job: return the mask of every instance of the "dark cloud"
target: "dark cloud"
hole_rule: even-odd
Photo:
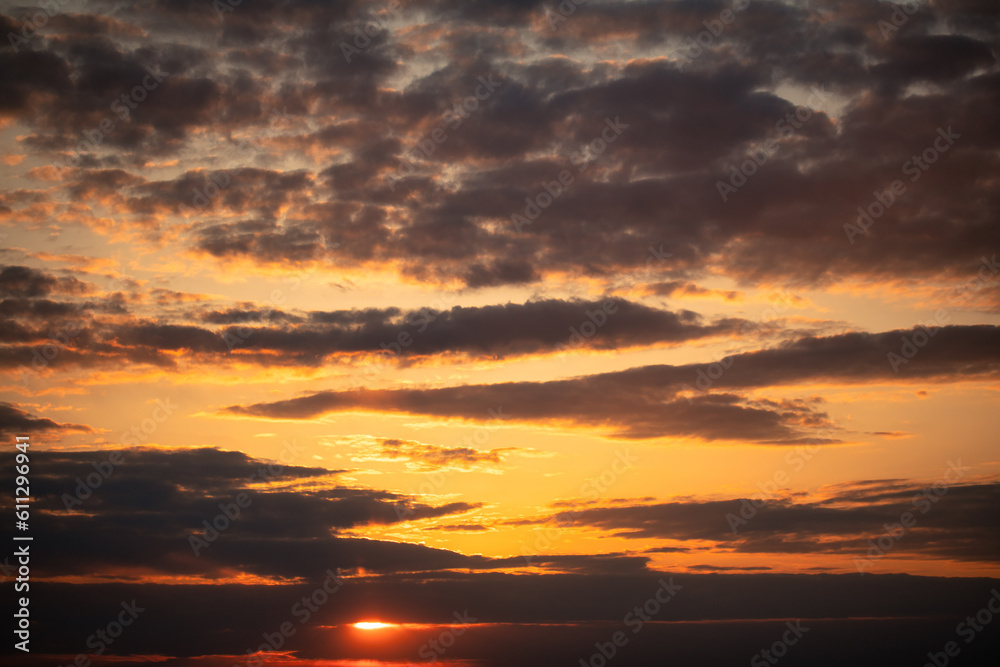
[[[680,366],[650,366],[564,380],[541,382],[518,382],[426,389],[322,392],[283,401],[225,408],[228,414],[300,419],[346,410],[362,409],[484,421],[490,418],[487,409],[501,406],[512,421],[541,422],[556,420],[606,429],[617,437],[648,438],[676,435],[776,443],[831,441],[829,432],[819,439],[815,429],[831,427],[814,402],[753,400],[728,392],[821,381],[860,385],[877,380],[915,380],[958,381],[995,377],[1000,361],[1000,329],[994,326],[954,326],[873,334],[857,333],[792,340],[774,348],[734,355],[721,362]],[[899,355],[903,362],[892,364],[889,354]],[[919,334],[923,347],[917,348],[912,339]]]
[[[61,576],[107,576],[126,580],[108,584],[64,584],[39,581],[31,589],[46,650],[74,655],[98,618],[112,618],[121,601],[135,599],[145,614],[115,650],[128,654],[157,653],[178,657],[240,651],[259,644],[261,634],[291,619],[293,605],[335,572],[345,577],[333,603],[320,606],[291,647],[302,657],[330,658],[329,629],[368,617],[400,622],[450,622],[456,610],[467,610],[481,623],[621,623],[622,614],[649,599],[667,578],[682,587],[661,620],[723,620],[781,618],[848,618],[943,617],[966,614],[980,607],[995,580],[898,576],[742,574],[676,575],[648,572],[646,557],[621,554],[535,556],[535,566],[561,573],[539,576],[492,573],[488,571],[524,566],[524,558],[489,559],[415,545],[340,537],[338,529],[393,519],[395,506],[411,510],[410,520],[447,517],[470,508],[456,504],[432,508],[393,493],[344,487],[335,482],[342,471],[291,465],[268,471],[269,462],[215,449],[161,450],[139,449],[36,453],[33,480],[36,543],[47,543],[46,565]],[[905,489],[899,480],[871,481],[842,486],[826,500],[814,505],[770,504],[745,527],[750,550],[764,546],[766,536],[798,536],[815,550],[836,548],[816,539],[819,535],[848,535],[897,516],[901,503],[894,500],[868,507],[842,507],[881,491],[903,496],[920,488]],[[898,548],[906,552],[952,558],[975,556],[971,546],[980,544],[979,558],[995,559],[997,551],[986,523],[996,502],[997,485],[972,484],[951,487]],[[737,501],[582,509],[577,522],[604,530],[669,532],[671,538],[728,540],[725,512]],[[191,553],[187,540],[201,519],[214,517],[242,491],[254,499],[197,559]],[[132,567],[141,562],[143,574],[219,577],[242,573],[270,577],[277,585],[166,585],[128,581]],[[61,495],[106,463],[113,453],[124,458],[77,511],[64,512]],[[314,643],[311,628],[324,629],[322,644]],[[593,645],[593,626],[583,638]],[[472,530],[475,524],[444,525]],[[268,485],[249,481],[255,474]]]
[[[448,525],[442,525],[432,526],[427,529],[431,530],[454,532],[485,532],[491,529],[481,524],[450,524]]]
[[[737,571],[765,571],[773,569],[768,566],[731,567],[707,565],[694,565],[689,567],[689,569],[702,572],[714,572]]]
[[[235,570],[267,577],[293,580],[331,566],[388,572],[491,565],[489,560],[421,546],[344,537],[351,528],[439,518],[464,513],[481,507],[479,503],[455,502],[433,507],[409,497],[382,491],[346,487],[335,482],[341,472],[280,462],[302,456],[292,442],[277,461],[255,460],[242,453],[211,449],[163,450],[139,448],[65,452],[44,451],[34,454],[32,488],[36,511],[45,512],[38,521],[36,539],[62,545],[50,562],[67,574],[110,576],[141,563],[165,575],[192,575],[213,578]],[[226,509],[238,513],[216,539],[204,541],[196,558],[191,537],[211,537],[203,522],[213,523]],[[24,421],[23,412],[5,419],[5,427],[35,431],[65,428],[47,420]]]
[[[922,4],[898,31],[879,30],[893,12],[884,2],[752,3],[697,53],[685,46],[717,20],[727,3],[585,3],[553,29],[550,6],[532,1],[467,4],[448,2],[408,3],[387,23],[387,9],[358,3],[266,2],[221,12],[192,3],[157,3],[151,11],[120,10],[112,17],[88,14],[58,15],[29,47],[3,53],[7,112],[30,129],[24,144],[63,157],[106,116],[117,125],[81,162],[123,172],[105,184],[136,224],[162,229],[162,216],[197,214],[198,221],[183,237],[194,250],[220,260],[239,258],[283,266],[325,261],[356,268],[372,261],[392,262],[410,278],[438,284],[460,281],[470,287],[541,284],[554,275],[612,278],[644,268],[649,243],[666,243],[674,256],[659,278],[668,283],[721,272],[743,283],[828,284],[850,279],[962,278],[975,271],[983,251],[1000,245],[993,219],[998,202],[986,176],[997,171],[997,11],[984,2]],[[808,116],[739,190],[723,202],[717,188],[804,102]],[[197,147],[210,157],[170,180],[147,183],[125,167]],[[863,238],[850,240],[843,228],[896,178],[908,189]],[[574,179],[533,224],[517,232],[510,219],[566,168]],[[900,170],[949,126],[961,139],[912,184]],[[660,56],[592,64],[570,57],[620,40]],[[109,105],[141,83],[150,68],[170,74],[122,121]],[[438,49],[448,60],[399,84],[394,77],[426,48]],[[579,158],[605,128],[606,117],[628,127],[592,161]],[[342,50],[377,14],[376,31],[349,63]],[[231,168],[232,182],[196,209],[190,202]],[[472,99],[481,76],[494,76],[500,85],[481,101]],[[288,154],[310,154],[316,167],[287,169]],[[252,156],[235,150],[247,133],[262,136]],[[421,144],[439,126],[447,136],[419,156]],[[478,106],[458,118],[448,111],[469,98]],[[65,191],[88,187],[86,173]],[[276,109],[287,124],[270,128]],[[150,37],[136,48],[136,34]]]
[[[777,444],[809,442],[835,442],[830,438],[811,435],[809,429],[829,425],[825,415],[804,401],[760,401],[725,393],[689,397],[677,397],[681,387],[653,388],[644,385],[622,386],[624,379],[596,378],[545,383],[512,383],[425,390],[365,390],[321,393],[280,402],[225,408],[228,414],[266,417],[280,419],[301,419],[325,413],[356,409],[486,421],[492,418],[490,409],[502,408],[502,414],[519,422],[558,420],[608,430],[608,436],[627,438],[656,438],[673,436],[690,436],[710,440],[722,439]],[[607,393],[613,388],[619,391],[615,394]]]
[[[67,423],[59,423],[47,418],[35,416],[15,405],[7,402],[0,402],[0,436],[7,438],[13,438],[20,435],[48,434],[56,437],[64,433],[86,433],[93,432],[92,428],[86,425]]]
[[[991,509],[1000,497],[1000,483],[959,483],[966,472],[957,461],[939,481],[925,487],[912,479],[851,485],[820,500],[808,502],[778,493],[769,497],[712,501],[682,501],[641,505],[561,509],[560,517],[569,516],[575,526],[597,528],[617,536],[632,539],[704,540],[714,542],[716,550],[745,553],[832,554],[877,560],[885,554],[975,562],[996,562],[1000,545],[990,527],[994,522]],[[881,540],[889,547],[870,553],[869,539]],[[886,526],[900,525],[896,537],[888,539]],[[535,522],[544,523],[552,517],[540,517]],[[668,547],[663,550],[672,553],[676,548]]]
[[[654,547],[656,548],[647,549],[642,552],[644,553],[687,553],[691,551],[691,549],[684,547]]]
[[[479,450],[468,447],[444,447],[416,442],[396,439],[375,439],[373,442],[353,445],[355,450],[351,457],[355,461],[379,460],[384,461],[406,461],[411,468],[433,470],[448,469],[496,471],[501,470],[505,456],[525,450],[517,448],[504,448],[489,450]]]
[[[687,296],[701,297],[712,296],[718,296],[728,301],[733,301],[738,300],[743,296],[742,292],[735,290],[715,290],[707,288],[691,283],[683,281],[669,281],[667,282],[657,283],[647,286],[648,291],[656,295],[680,297]]]
[[[36,298],[53,294],[81,294],[87,292],[87,285],[73,277],[61,278],[39,270],[24,266],[2,266],[0,270],[0,297]]]
[[[188,352],[185,363],[223,363],[237,353],[242,363],[318,365],[358,355],[380,356],[394,363],[410,363],[444,357],[501,359],[584,349],[607,350],[680,343],[734,335],[749,323],[739,318],[722,318],[711,321],[690,310],[666,311],[619,298],[591,300],[538,299],[518,304],[409,310],[394,308],[290,312],[246,302],[223,308],[207,304],[174,313],[159,312],[155,319],[141,316],[143,296],[115,293],[98,300],[57,301],[41,297],[57,293],[71,296],[91,293],[97,288],[74,277],[60,278],[35,268],[7,267],[0,276],[0,289],[12,298],[0,300],[0,316],[6,324],[0,335],[0,365],[28,365],[35,356],[31,344],[50,344],[55,336],[60,352],[44,364],[52,369],[120,364],[122,360],[165,367],[176,366],[175,350]],[[296,252],[275,239],[260,235],[261,226],[237,224],[243,231],[219,238],[218,243],[231,248],[242,243],[267,243],[278,253]],[[182,304],[185,295],[154,290],[158,303],[167,303],[172,295]]]

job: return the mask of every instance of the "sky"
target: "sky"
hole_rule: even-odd
[[[996,433],[1000,366],[1000,7],[991,0],[582,1],[46,0],[35,6],[0,0],[0,430],[6,615],[31,610],[0,654],[0,664],[355,667],[538,665],[873,664],[982,664],[1000,652],[999,461]],[[21,482],[30,483],[30,503],[15,507]]]

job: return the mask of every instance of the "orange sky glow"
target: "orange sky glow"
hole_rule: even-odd
[[[39,10],[0,0],[0,302],[0,434],[7,490],[30,482],[30,509],[5,490],[4,586],[15,590],[10,610],[32,609],[22,637],[0,655],[3,664],[226,666],[566,665],[767,664],[864,664],[849,648],[875,642],[870,664],[919,664],[954,640],[967,665],[997,649],[997,623],[962,639],[961,617],[987,608],[1000,578],[998,407],[1000,403],[1000,131],[1000,13],[994,3],[785,0],[698,2],[356,0],[340,3],[274,0],[121,3],[63,0]],[[16,589],[15,556],[31,535],[30,589]]]

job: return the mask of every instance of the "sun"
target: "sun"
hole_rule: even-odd
[[[392,626],[392,624],[374,621],[372,622],[358,622],[353,624],[354,627],[363,630],[375,630],[387,628]]]

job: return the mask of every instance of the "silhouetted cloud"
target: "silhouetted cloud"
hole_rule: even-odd
[[[935,329],[933,340],[907,358],[897,376],[887,355],[903,353],[904,338],[927,334],[926,329],[800,338],[774,348],[730,356],[725,368],[717,362],[682,366],[650,366],[564,380],[541,382],[515,382],[440,388],[322,392],[283,401],[225,408],[225,413],[281,419],[305,419],[333,412],[361,409],[485,421],[491,418],[486,407],[502,406],[511,420],[519,422],[543,422],[554,420],[607,429],[616,437],[642,438],[692,436],[708,440],[726,439],[776,443],[832,441],[831,434],[820,436],[817,431],[831,426],[814,401],[748,399],[731,392],[820,381],[855,385],[885,379],[957,381],[995,377],[1000,366],[1000,327],[982,326],[948,326]],[[698,393],[697,389],[714,389],[713,393]]]
[[[35,416],[16,405],[5,402],[0,402],[0,436],[7,438],[12,438],[18,435],[30,435],[38,433],[50,433],[57,436],[63,433],[87,433],[94,432],[92,428],[86,425],[67,423],[59,423],[47,418]]]
[[[860,1],[841,6],[755,2],[699,51],[686,46],[726,9],[723,3],[587,3],[553,29],[551,8],[539,2],[482,3],[474,9],[448,2],[416,3],[397,18],[420,29],[396,30],[382,24],[350,60],[342,51],[371,17],[361,2],[325,7],[304,2],[272,2],[218,14],[189,4],[157,4],[154,12],[120,7],[114,17],[83,13],[53,17],[42,37],[1,54],[6,115],[27,126],[22,144],[59,162],[78,157],[59,188],[113,205],[126,223],[163,231],[169,215],[206,215],[181,232],[189,251],[222,261],[238,258],[284,266],[323,261],[357,269],[373,262],[392,263],[406,276],[430,283],[462,282],[473,287],[542,283],[556,274],[608,278],[644,268],[648,243],[664,243],[673,255],[661,278],[668,284],[719,271],[743,283],[827,284],[852,279],[964,278],[1000,240],[991,221],[997,198],[981,175],[997,171],[996,10],[987,3],[939,3],[918,7],[899,31],[879,28],[892,12],[883,3]],[[724,202],[717,189],[798,107],[809,113],[792,124],[745,187]],[[906,194],[884,212],[863,242],[849,243],[843,227],[896,178],[908,185]],[[565,168],[575,179],[535,223],[518,232],[510,219]],[[137,170],[155,156],[178,156],[194,148],[209,156],[170,179],[153,181]],[[939,128],[958,136],[940,161],[911,183],[903,166],[937,139]],[[628,127],[593,163],[571,157],[601,133],[606,118],[618,118]],[[448,63],[394,86],[406,60],[423,50],[428,39]],[[662,56],[603,61],[598,68],[580,56],[620,40]],[[495,89],[462,119],[447,112],[474,93],[481,76],[494,76]],[[151,71],[160,79],[128,107],[110,105],[149,80]],[[419,151],[420,142],[438,125],[447,132],[430,154]],[[80,140],[99,127],[102,117],[114,122],[97,147]],[[312,156],[311,166],[284,159],[296,151]],[[15,35],[24,25],[12,15],[4,20]],[[7,213],[26,207],[25,191]],[[140,34],[149,40],[139,48],[130,41]],[[224,184],[209,198],[213,180]]]
[[[46,368],[110,366],[123,362],[175,366],[175,352],[185,351],[188,363],[224,363],[235,350],[241,363],[317,365],[357,355],[386,356],[401,363],[447,356],[494,359],[586,349],[605,350],[681,343],[736,335],[748,322],[738,318],[721,318],[711,321],[690,310],[668,311],[613,297],[591,301],[548,299],[489,306],[402,310],[395,308],[292,312],[245,303],[220,309],[205,304],[171,316],[142,317],[141,302],[118,291],[103,299],[54,301],[44,297],[54,290],[73,293],[95,292],[95,285],[74,278],[60,279],[46,272],[22,266],[7,267],[0,277],[11,297],[0,301],[0,317],[4,318],[0,364],[28,365],[34,356],[31,343],[47,343],[72,323],[73,330],[60,342],[61,353],[46,361]],[[252,237],[281,253],[280,246],[251,233]],[[226,243],[239,243],[239,234],[226,236]]]
[[[631,539],[658,539],[715,541],[713,551],[796,554],[842,554],[847,557],[871,558],[869,540],[882,539],[890,548],[875,549],[876,558],[889,551],[920,555],[924,557],[975,562],[996,562],[1000,551],[1000,542],[989,528],[994,522],[992,506],[1000,499],[1000,482],[958,483],[965,470],[952,466],[950,482],[925,487],[912,480],[850,484],[844,489],[829,489],[829,496],[809,502],[784,493],[727,500],[683,501],[627,506],[560,508],[560,516],[569,516],[574,526],[586,526]],[[533,521],[542,525],[553,517],[539,517]],[[890,537],[885,526],[893,526]],[[666,546],[665,553],[677,550]]]

